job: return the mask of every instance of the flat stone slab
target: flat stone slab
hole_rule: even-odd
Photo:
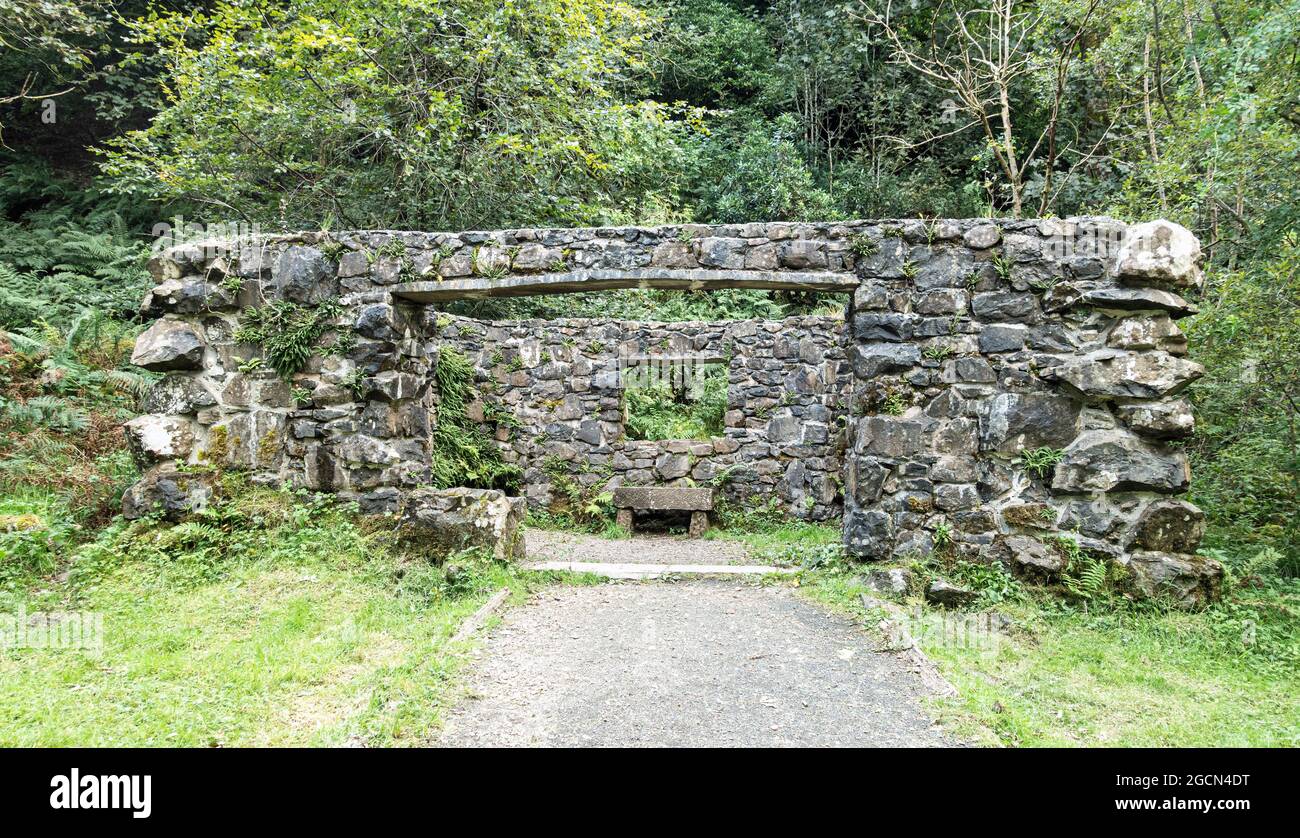
[[[713,491],[709,488],[678,486],[659,486],[657,487],[617,487],[613,493],[613,503],[616,508],[657,511],[711,511],[713,507]]]
[[[544,561],[525,564],[524,569],[536,571],[563,571],[579,573],[588,573],[612,579],[655,579],[670,576],[705,576],[791,574],[799,572],[799,568],[790,568],[762,565],[667,564],[589,562],[573,561]]]
[[[853,273],[739,270],[631,268],[570,271],[529,275],[509,275],[498,278],[479,277],[458,279],[430,280],[395,285],[392,289],[394,296],[418,302],[437,302],[470,298],[509,297],[639,288],[686,290],[710,290],[740,288],[833,292],[852,292],[859,284]]]

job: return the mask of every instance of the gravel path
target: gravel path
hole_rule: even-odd
[[[629,539],[606,539],[595,536],[555,531],[529,529],[525,531],[528,561],[569,561],[625,563],[738,565],[752,563],[742,543],[722,539],[693,539],[683,536],[648,534]]]
[[[858,627],[795,596],[791,589],[728,581],[696,581],[687,583],[647,582],[552,588],[509,613],[478,651],[468,699],[451,714],[440,745],[453,746],[932,746],[952,744],[919,708],[922,688],[905,663],[893,655],[873,652],[870,638]],[[650,561],[641,539],[622,543],[621,560]]]

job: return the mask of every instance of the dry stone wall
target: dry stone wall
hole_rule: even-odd
[[[791,513],[820,518],[842,514],[846,549],[864,559],[903,558],[943,549],[965,558],[997,558],[1027,575],[1059,576],[1069,554],[1062,537],[1089,553],[1126,565],[1139,592],[1171,591],[1189,605],[1214,595],[1220,570],[1195,554],[1203,524],[1199,511],[1176,497],[1189,486],[1188,461],[1178,445],[1195,427],[1183,390],[1201,374],[1175,321],[1195,311],[1187,298],[1200,288],[1199,244],[1185,229],[1163,221],[1131,226],[1105,218],[1036,221],[898,221],[440,233],[313,233],[173,247],[150,262],[158,283],[142,308],[155,321],[137,343],[134,362],[165,375],[127,430],[136,455],[150,471],[126,499],[127,510],[183,509],[206,496],[193,466],[219,461],[267,481],[285,481],[355,497],[367,510],[398,512],[410,490],[427,485],[439,397],[431,375],[440,347],[457,346],[474,358],[483,409],[493,399],[520,425],[497,438],[507,456],[523,467],[529,501],[544,504],[551,489],[545,461],[565,462],[584,483],[708,481],[724,468],[738,466],[727,490],[737,498],[776,497]],[[847,292],[847,319],[803,318],[778,323],[636,324],[599,321],[487,323],[440,316],[429,300],[610,287],[629,282],[653,288],[796,287]],[[617,346],[650,353],[665,340],[685,353],[723,348],[730,372],[727,431],[712,441],[635,443],[622,439],[617,382],[605,377]],[[313,322],[325,324],[300,367],[279,376],[264,361]],[[286,328],[247,344],[249,309],[278,312]]]
[[[425,320],[434,345],[457,347],[474,361],[482,402],[473,409],[478,416],[508,413],[514,420],[495,430],[508,459],[523,468],[526,495],[534,506],[548,507],[555,499],[555,473],[599,492],[622,485],[718,485],[723,497],[742,504],[773,501],[792,516],[820,520],[839,517],[842,481],[843,407],[852,379],[846,356],[842,318],[794,317],[779,321],[640,323],[600,320],[484,322],[429,312]],[[623,387],[637,368],[666,369],[718,362],[727,364],[728,386],[724,433],[712,440],[628,440],[625,433]]]

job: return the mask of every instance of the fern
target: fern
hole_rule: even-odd
[[[1078,560],[1072,559],[1068,568],[1062,575],[1063,584],[1072,595],[1081,599],[1090,600],[1102,591],[1106,585],[1108,574],[1108,566],[1104,561],[1086,556],[1080,556]]]

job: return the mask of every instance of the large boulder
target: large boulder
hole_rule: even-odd
[[[1206,557],[1155,551],[1138,551],[1131,554],[1129,565],[1131,586],[1136,594],[1149,598],[1169,599],[1182,608],[1200,608],[1218,599],[1221,594],[1224,571],[1219,563]]]
[[[1002,393],[981,403],[979,418],[981,447],[1009,454],[1017,453],[1027,448],[1049,447],[1060,448],[1070,443],[1079,432],[1081,404],[1077,401],[1067,397],[1044,393]]]
[[[195,440],[192,426],[189,420],[183,417],[157,414],[145,414],[129,421],[124,425],[128,446],[137,462],[143,466],[160,461],[185,460],[193,449]]]
[[[1186,455],[1181,451],[1160,449],[1127,432],[1118,430],[1093,430],[1084,433],[1066,448],[1056,468],[1052,484],[1052,491],[1063,493],[1122,491],[1153,491],[1167,493],[1179,493],[1186,490],[1190,480],[1190,471]]]
[[[1151,504],[1142,514],[1135,531],[1135,546],[1147,551],[1174,553],[1194,553],[1204,535],[1206,527],[1204,514],[1199,508],[1188,502],[1176,499],[1162,499]]]
[[[430,548],[439,555],[471,547],[485,547],[500,561],[518,561],[525,557],[524,537],[520,527],[526,512],[526,500],[520,497],[510,497],[498,490],[462,488],[445,489],[421,488],[408,493],[402,505],[400,530],[405,538]]]
[[[192,370],[201,368],[205,345],[194,327],[184,321],[166,319],[156,321],[137,338],[130,363],[152,371]]]
[[[1128,398],[1149,399],[1161,398],[1178,393],[1204,374],[1204,368],[1199,364],[1162,352],[1130,352],[1106,349],[1070,360],[1053,371],[1051,376],[1089,398],[1100,399]]]
[[[1161,219],[1154,221],[1130,226],[1116,258],[1116,270],[1121,282],[1131,285],[1165,287],[1175,289],[1199,289],[1204,281],[1199,265],[1201,258],[1201,246],[1195,235],[1180,225]]]
[[[131,520],[151,514],[158,514],[170,521],[178,521],[188,513],[201,511],[211,499],[218,481],[214,472],[185,471],[170,462],[152,467],[123,494],[122,507],[124,517]]]

